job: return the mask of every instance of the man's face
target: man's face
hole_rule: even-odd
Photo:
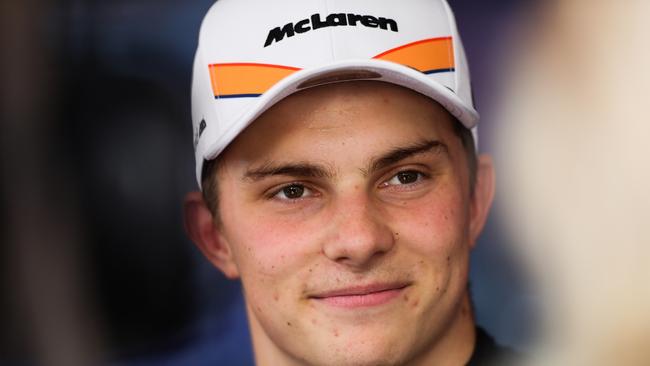
[[[277,365],[293,361],[317,364],[390,364],[423,358],[451,333],[465,332],[472,323],[466,293],[469,251],[476,237],[471,227],[474,218],[466,156],[459,138],[454,134],[451,117],[439,104],[405,88],[377,82],[348,82],[309,89],[286,98],[256,120],[223,152],[217,174],[220,221],[217,228],[223,245],[229,249],[229,263],[242,280],[256,353]]]

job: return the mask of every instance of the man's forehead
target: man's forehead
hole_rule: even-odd
[[[303,122],[307,128],[325,131],[339,128],[344,126],[351,120],[362,118],[381,118],[381,113],[392,112],[391,117],[397,117],[394,123],[402,123],[401,119],[412,118],[427,120],[427,123],[447,123],[453,119],[449,112],[436,101],[410,89],[397,85],[379,81],[369,81],[350,81],[327,84],[306,89],[285,98],[263,113],[250,126],[254,126],[271,118],[273,124],[288,122]],[[337,114],[335,119],[327,112]]]
[[[254,172],[248,178],[258,176],[257,172],[269,172],[283,166],[319,166],[320,171],[303,175],[334,176],[336,172],[333,166],[345,159],[354,159],[359,168],[368,171],[378,170],[374,164],[392,154],[396,156],[426,146],[428,150],[442,149],[447,153],[453,136],[452,116],[435,101],[403,87],[381,82],[355,81],[314,87],[288,97],[264,113],[233,141],[223,154],[222,158],[235,164],[241,170]]]

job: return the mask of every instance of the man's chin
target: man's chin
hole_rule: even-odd
[[[404,331],[408,325],[395,329],[391,329],[384,324],[373,326],[366,325],[355,326],[335,325],[324,334],[320,334],[319,339],[314,339],[314,344],[308,350],[324,350],[323,354],[310,356],[323,360],[323,364],[332,365],[391,365],[402,364],[409,359],[409,355],[415,352],[416,340],[413,334]],[[407,344],[411,349],[402,349]]]

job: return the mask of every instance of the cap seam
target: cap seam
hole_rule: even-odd
[[[330,47],[330,53],[331,59],[332,61],[336,60],[335,49],[334,44],[333,27],[328,27],[328,31]],[[329,11],[328,0],[323,0],[323,4],[325,12],[324,11],[325,16],[329,16]]]
[[[459,40],[459,36],[454,18],[452,15],[452,10],[448,4],[446,0],[441,0],[445,9],[446,16],[449,24],[450,30],[452,34],[451,50],[449,50],[450,59],[453,63],[455,68],[454,77],[454,81],[455,85],[454,90],[457,94],[459,91],[459,70],[457,70],[456,60],[458,59],[457,54],[457,50],[455,45]]]

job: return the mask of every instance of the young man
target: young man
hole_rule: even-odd
[[[187,231],[206,257],[229,278],[242,280],[257,365],[461,365],[493,359],[498,350],[488,337],[475,328],[467,286],[469,254],[485,222],[493,196],[493,171],[490,157],[476,155],[473,133],[479,116],[473,108],[467,64],[450,9],[444,0],[379,1],[375,0],[293,0],[287,1],[219,0],[207,14],[202,27],[195,62],[192,99],[198,181],[203,191],[188,194],[185,205]]]

